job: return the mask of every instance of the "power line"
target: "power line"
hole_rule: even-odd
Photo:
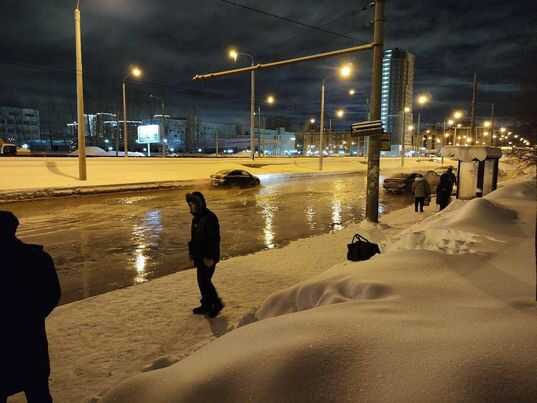
[[[283,16],[279,15],[263,10],[228,0],[217,0],[229,5],[247,10],[253,12],[267,16],[287,22],[295,25],[314,30],[335,36],[336,36],[351,40],[356,41],[356,38],[337,32],[328,30],[318,26],[308,24]],[[363,6],[361,11],[367,10],[367,6]]]

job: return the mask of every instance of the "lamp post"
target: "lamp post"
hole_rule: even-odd
[[[418,96],[417,100],[417,104],[422,107],[426,105],[430,100],[430,96],[423,94]],[[416,133],[416,137],[420,139],[421,133],[421,111],[422,110],[418,109],[417,129]],[[419,151],[419,146],[418,148],[418,153]]]
[[[454,124],[464,116],[464,112],[459,110],[458,110],[453,113],[453,118]],[[457,128],[461,127],[461,124],[457,123],[454,128],[454,133],[453,144],[455,145],[457,141]]]
[[[406,130],[406,114],[410,112],[410,108],[408,107],[404,107],[402,114],[402,136],[401,147],[402,145],[401,152],[401,167],[404,167],[405,153]]]
[[[78,154],[79,176],[79,180],[83,181],[87,180],[86,154],[85,145],[85,126],[83,80],[82,46],[81,29],[80,0],[78,0],[74,11],[75,29],[76,55],[76,76],[77,98],[78,137]]]
[[[258,105],[258,131],[259,129],[258,143],[259,155],[261,155],[261,125],[262,127],[261,120],[261,105]],[[276,101],[276,99],[274,95],[268,95],[265,100],[265,103],[269,105],[273,105]]]
[[[254,160],[255,158],[255,148],[254,139],[255,119],[254,114],[255,116],[255,72],[253,69],[251,72],[251,89],[250,112],[250,137],[251,159]],[[251,67],[255,65],[255,61],[254,57],[250,54],[242,52],[239,52],[235,49],[231,49],[229,52],[229,57],[236,63],[241,55],[250,58],[251,63]]]
[[[128,158],[128,141],[127,120],[127,112],[126,89],[126,82],[130,75],[131,76],[138,79],[143,75],[142,71],[139,67],[135,66],[131,66],[128,73],[124,78],[122,83],[123,103],[123,120],[124,120],[123,124],[124,146],[124,153],[125,158]]]
[[[322,171],[323,169],[323,161],[324,143],[323,145],[324,129],[325,93],[326,81],[325,77],[322,81],[321,90],[321,104],[320,127],[319,152],[319,170]],[[352,75],[353,69],[353,65],[349,63],[344,65],[339,68],[339,76],[344,79],[348,78]]]

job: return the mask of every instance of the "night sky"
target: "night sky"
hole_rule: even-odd
[[[169,114],[183,116],[196,111],[204,118],[224,122],[246,122],[249,109],[249,74],[201,82],[192,82],[192,75],[236,67],[227,57],[227,49],[232,45],[255,56],[259,63],[352,46],[371,41],[371,12],[367,1],[357,0],[260,1],[238,0],[233,1],[321,28],[314,30],[230,4],[221,0],[81,0],[86,100],[86,112],[119,111],[121,81],[130,64],[139,64],[145,72],[143,81],[128,83],[130,117],[141,119],[159,111],[149,93],[165,98]],[[533,0],[476,0],[472,1],[386,0],[385,48],[405,48],[416,55],[416,92],[430,92],[433,101],[424,113],[424,121],[440,121],[454,108],[469,110],[473,72],[477,71],[480,78],[478,114],[484,118],[490,113],[490,104],[495,103],[498,117],[506,122],[535,119],[537,71],[537,2]],[[3,0],[1,14],[0,105],[39,107],[42,117],[42,130],[58,131],[76,115],[73,1],[47,0]],[[341,127],[365,117],[365,95],[369,95],[371,55],[367,52],[359,55],[306,63],[258,73],[258,101],[270,93],[276,96],[278,104],[270,109],[273,114],[294,116],[306,119],[319,114],[320,82],[323,77],[328,77],[327,115],[342,106],[349,112]],[[352,80],[343,82],[337,79],[334,70],[342,61],[352,61],[358,70]],[[351,99],[346,92],[352,86],[359,94]],[[250,62],[242,58],[237,64],[241,66]]]

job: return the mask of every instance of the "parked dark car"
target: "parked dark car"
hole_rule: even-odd
[[[414,172],[412,173],[399,173],[385,179],[383,183],[383,187],[385,191],[393,193],[400,193],[411,192],[412,184],[419,172]],[[438,185],[440,176],[434,171],[429,171],[423,174],[430,187],[431,192],[435,192]]]
[[[230,186],[251,187],[260,185],[260,180],[259,178],[244,170],[222,170],[211,176],[211,182],[213,186]]]

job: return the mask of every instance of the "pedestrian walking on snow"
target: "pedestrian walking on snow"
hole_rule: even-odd
[[[49,403],[53,402],[49,389],[50,364],[45,323],[47,317],[58,304],[61,293],[59,282],[52,258],[44,251],[42,246],[26,244],[15,237],[19,222],[15,215],[7,211],[0,211],[0,257],[2,264],[0,287],[0,322],[0,403],[5,403],[8,396],[21,392],[25,393],[28,403]]]
[[[418,212],[419,207],[419,212],[423,213],[424,211],[423,209],[425,204],[425,200],[429,198],[431,193],[429,184],[428,183],[423,176],[420,174],[416,176],[416,177],[412,186],[412,190],[415,200],[415,212]]]
[[[206,315],[212,318],[217,316],[224,306],[212,282],[212,278],[216,269],[216,265],[220,259],[220,235],[219,222],[217,216],[211,211],[207,207],[205,199],[202,193],[198,192],[194,192],[186,194],[186,200],[190,208],[190,211],[193,216],[191,231],[191,240],[188,245],[190,257],[197,271],[197,279],[201,297],[201,305],[193,309],[193,314],[199,314]]]

